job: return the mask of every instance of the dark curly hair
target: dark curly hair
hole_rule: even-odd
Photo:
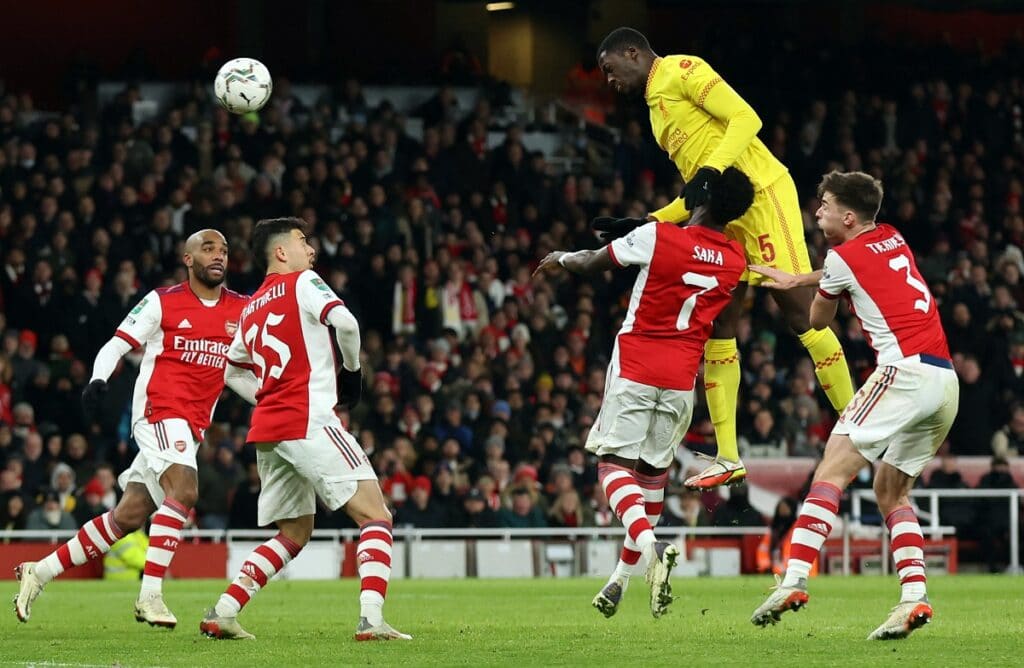
[[[715,224],[722,226],[742,216],[752,204],[754,196],[754,188],[752,183],[745,173],[734,167],[729,167],[720,175],[713,177],[709,189],[711,194],[709,200],[710,214]]]

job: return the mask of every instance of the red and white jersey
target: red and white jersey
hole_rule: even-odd
[[[156,289],[147,294],[126,316],[114,334],[136,348],[145,345],[145,351],[135,386],[131,417],[133,426],[141,420],[153,423],[170,418],[179,418],[187,421],[196,440],[200,441],[210,423],[215,406],[224,386],[224,369],[229,346],[236,332],[240,312],[249,298],[225,288],[216,304],[207,306],[191,289],[187,282],[169,287]]]
[[[692,390],[714,319],[729,303],[746,264],[743,248],[737,241],[728,240],[723,233],[701,226],[684,226],[652,222],[609,244],[609,255],[618,266],[640,266],[632,292],[626,317],[617,336],[612,365],[618,363],[619,375],[632,381],[665,389]]]
[[[252,415],[248,438],[249,442],[271,442],[311,438],[315,432],[338,421],[333,409],[337,403],[336,368],[330,330],[325,321],[330,309],[344,304],[314,271],[307,270],[285,274],[269,274],[242,313],[238,331],[229,351],[229,363],[251,369],[257,377],[256,406]]]
[[[876,228],[829,250],[823,265],[823,274],[819,284],[819,295],[833,300],[846,294],[869,343],[876,352],[878,364],[888,364],[920,353],[950,360],[947,342],[935,301],[917,267],[912,253],[897,229],[881,223]]]

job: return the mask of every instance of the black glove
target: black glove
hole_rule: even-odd
[[[647,223],[647,219],[637,218],[615,218],[604,216],[595,218],[591,223],[592,230],[600,232],[599,238],[606,243],[625,236],[635,229]]]
[[[683,197],[686,208],[692,213],[696,207],[706,204],[711,194],[711,181],[720,173],[713,168],[707,167],[700,167],[691,180],[686,183],[683,189]]]
[[[339,392],[338,399],[339,404],[344,404],[350,409],[354,408],[360,401],[362,390],[362,377],[361,370],[350,371],[342,367],[338,375],[338,388]]]
[[[104,394],[107,392],[108,388],[106,381],[97,379],[90,382],[84,389],[82,393],[82,405],[85,415],[89,418],[94,417],[98,411]]]

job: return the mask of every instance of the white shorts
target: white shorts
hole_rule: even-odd
[[[599,415],[589,433],[585,449],[599,456],[610,455],[630,460],[641,459],[654,468],[667,468],[672,462],[690,424],[694,401],[694,392],[660,388],[635,382],[613,374],[614,370],[609,366],[609,378]]]
[[[283,519],[297,518],[315,513],[317,495],[332,512],[345,505],[355,494],[359,480],[376,480],[376,475],[357,440],[337,423],[317,430],[312,438],[268,443],[257,443],[257,466],[262,485],[258,503],[258,525],[264,526]]]
[[[834,434],[847,435],[861,454],[872,462],[881,459],[911,477],[918,476],[945,439],[957,414],[959,398],[959,385],[957,376],[948,360],[923,356],[928,362],[921,362],[921,356],[916,355],[877,368],[847,406],[833,430]]]
[[[139,450],[130,467],[121,473],[117,481],[123,491],[129,483],[135,482],[145,485],[155,505],[159,507],[164,502],[165,494],[159,481],[171,464],[179,464],[197,470],[196,455],[199,446],[194,437],[187,421],[183,419],[173,418],[153,423],[140,420],[133,426],[133,434]]]

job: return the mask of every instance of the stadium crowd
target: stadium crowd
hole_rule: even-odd
[[[77,103],[60,114],[36,117],[31,97],[8,94],[0,103],[0,528],[73,528],[117,501],[115,476],[132,461],[127,414],[139,356],[126,357],[98,416],[83,416],[79,401],[95,353],[148,289],[183,281],[182,242],[194,230],[212,226],[225,232],[231,245],[228,285],[249,294],[262,282],[247,246],[256,220],[285,214],[305,218],[318,251],[316,268],[359,318],[363,331],[364,402],[343,418],[373,461],[401,526],[605,526],[614,522],[583,444],[600,404],[608,358],[633,278],[627,271],[595,281],[530,275],[549,250],[598,246],[588,222],[596,215],[641,216],[661,206],[680,189],[674,169],[649,136],[645,107],[623,103],[611,113],[622,133],[614,144],[550,121],[566,140],[559,154],[582,166],[565,175],[522,145],[523,125],[499,125],[500,101],[485,98],[464,110],[445,87],[420,109],[368,108],[357,81],[349,81],[312,107],[305,106],[279,77],[271,104],[258,115],[234,117],[214,105],[203,80],[155,120],[135,125],[131,111],[140,91],[129,86],[101,109]],[[905,234],[941,307],[961,384],[961,412],[948,441],[949,455],[992,455],[995,462],[983,485],[1014,486],[1003,460],[1024,452],[1024,82],[1001,61],[984,63],[989,79],[972,76],[981,58],[935,51],[943,77],[903,70],[878,84],[870,61],[856,60],[825,82],[783,99],[771,93],[808,77],[800,54],[778,51],[755,84],[742,74],[743,49],[703,54],[759,109],[764,142],[791,169],[804,202],[804,224],[816,267],[827,249],[813,218],[816,180],[828,169],[865,170],[882,179],[887,189],[882,216]],[[811,362],[780,320],[773,301],[754,293],[739,336],[744,375],[739,420],[743,456],[817,456],[835,417],[817,385]],[[258,485],[253,450],[245,444],[248,406],[226,391],[200,454],[199,527],[255,528]],[[681,492],[670,496],[664,521],[671,523],[763,524],[740,490],[720,504]],[[839,334],[858,384],[873,368],[874,357],[854,318],[843,312]],[[714,432],[701,403],[687,439],[692,448],[714,453]],[[405,112],[424,119],[422,141],[404,132]],[[344,514],[322,514],[320,526],[345,526]],[[505,142],[488,150],[487,132],[501,129]],[[970,508],[959,521],[969,526],[976,516]],[[836,64],[824,54],[813,66]]]

